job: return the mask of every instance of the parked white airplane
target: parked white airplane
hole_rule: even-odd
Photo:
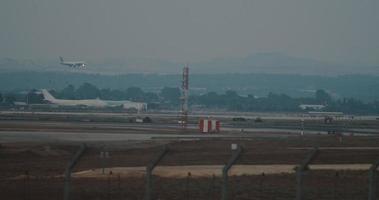
[[[50,94],[46,89],[42,89],[41,91],[43,95],[45,101],[49,103],[58,105],[63,106],[79,106],[94,107],[98,108],[113,107],[121,107],[125,109],[129,109],[133,108],[139,110],[137,111],[142,111],[147,109],[147,104],[145,103],[126,101],[112,101],[102,100],[98,98],[96,99],[76,100],[57,99]]]
[[[75,61],[65,62],[63,58],[62,57],[58,57],[60,58],[60,64],[68,66],[74,68],[78,68],[82,67],[83,68],[87,66],[87,64],[85,62],[81,61]]]

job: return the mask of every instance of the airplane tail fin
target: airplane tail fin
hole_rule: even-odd
[[[59,57],[61,63],[65,62],[64,61],[62,57]]]
[[[45,100],[50,101],[54,101],[55,99],[46,89],[42,89],[41,91]]]

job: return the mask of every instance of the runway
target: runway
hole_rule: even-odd
[[[165,140],[188,140],[211,139],[249,139],[259,137],[275,137],[280,138],[300,135],[301,130],[297,129],[267,128],[251,128],[223,127],[221,133],[213,134],[203,134],[199,132],[196,125],[189,125],[188,130],[183,130],[176,124],[161,124],[153,123],[151,124],[98,122],[82,122],[50,121],[5,120],[0,120],[0,140],[2,143],[21,142],[94,142],[106,141],[109,142],[130,141]],[[314,135],[325,134],[327,132],[307,130],[303,134]],[[363,136],[371,134],[360,134]]]
[[[299,136],[302,131],[307,135],[320,135],[327,134],[329,130],[336,130],[340,133],[347,135],[358,135],[362,136],[378,134],[378,127],[376,116],[366,116],[361,118],[349,119],[344,119],[331,126],[324,124],[321,118],[307,116],[297,113],[290,114],[280,113],[226,113],[218,112],[208,113],[197,112],[190,115],[190,122],[187,130],[182,130],[177,122],[177,112],[144,113],[137,113],[133,114],[125,113],[58,112],[3,111],[0,111],[0,140],[2,143],[21,142],[39,142],[43,141],[50,142],[99,142],[104,141],[108,142],[131,141],[168,140],[189,140],[212,139],[250,139],[260,137],[273,137],[282,138],[286,137]],[[207,115],[211,118],[220,119],[221,123],[221,133],[213,134],[203,134],[199,132],[197,124],[198,119]],[[136,118],[142,118],[148,116],[153,120],[153,123],[142,123],[130,122]],[[234,117],[245,117],[249,120],[242,122],[236,122],[231,119]],[[257,123],[252,120],[259,116],[264,116],[263,122]],[[306,117],[304,130],[301,128],[299,119]]]
[[[193,140],[216,139],[227,139],[231,140],[236,139],[250,139],[260,137],[260,138],[287,137],[298,136],[298,134],[294,134],[265,132],[249,133],[250,134],[242,133],[231,133],[205,134],[197,133],[196,131],[182,132],[178,129],[175,133],[171,132],[165,133],[167,131],[157,130],[153,131],[145,130],[135,130],[115,131],[80,131],[60,130],[56,131],[44,130],[33,130],[29,131],[9,130],[5,131],[5,130],[0,131],[0,140],[2,143],[25,142],[82,142],[90,143],[91,142],[111,142],[134,141],[168,140],[173,140],[177,141],[184,140]]]

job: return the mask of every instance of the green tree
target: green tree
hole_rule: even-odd
[[[42,94],[38,93],[38,91],[36,90],[32,90],[28,92],[25,97],[25,102],[28,104],[39,104],[43,102],[43,98],[44,99]]]
[[[178,88],[165,87],[161,90],[160,95],[164,100],[173,104],[179,104],[180,100],[181,93],[179,88]]]
[[[16,99],[15,95],[11,94],[9,94],[5,96],[4,99],[4,103],[10,105],[14,105],[14,103],[16,100]]]
[[[62,90],[59,94],[60,97],[66,99],[73,99],[77,98],[74,96],[76,95],[75,92],[75,88],[74,86],[70,84],[71,85],[69,85]]]
[[[221,100],[221,96],[219,95],[215,92],[209,92],[201,96],[200,100],[199,98],[200,103],[209,107],[215,107],[220,106],[224,103]]]
[[[137,87],[129,87],[126,91],[126,96],[129,100],[136,101],[143,101],[144,93],[141,88]]]
[[[95,86],[89,83],[84,83],[78,88],[76,92],[76,96],[80,99],[90,99],[99,98],[100,96],[100,90]]]
[[[144,101],[147,102],[155,102],[159,101],[158,95],[156,93],[148,92],[144,94]]]
[[[318,103],[325,104],[330,103],[332,100],[331,96],[325,91],[323,90],[317,90],[315,94],[315,97],[318,102]]]

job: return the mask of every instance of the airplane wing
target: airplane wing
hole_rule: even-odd
[[[69,63],[62,63],[60,64],[65,65],[71,67],[75,67],[75,64]]]

